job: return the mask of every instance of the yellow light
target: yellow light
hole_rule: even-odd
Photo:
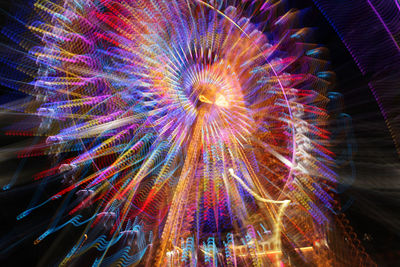
[[[200,95],[199,97],[199,101],[206,103],[212,104],[212,102],[207,98],[203,95]]]

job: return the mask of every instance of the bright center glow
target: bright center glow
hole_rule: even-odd
[[[222,94],[217,94],[216,100],[215,103],[217,106],[226,108],[227,106],[228,108],[229,104],[226,99]]]

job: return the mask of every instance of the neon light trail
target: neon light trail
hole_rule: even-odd
[[[335,199],[337,181],[335,155],[332,151],[327,106],[332,100],[334,74],[330,69],[324,48],[312,42],[312,29],[301,27],[301,11],[284,11],[284,1],[116,0],[40,0],[34,3],[35,15],[24,25],[35,39],[15,40],[21,48],[20,64],[16,67],[30,78],[23,81],[11,80],[4,82],[27,95],[21,100],[5,103],[1,107],[11,112],[23,112],[41,120],[36,124],[10,130],[7,134],[35,136],[35,142],[18,154],[22,158],[48,155],[52,166],[33,176],[38,183],[56,179],[62,182],[62,188],[45,198],[36,197],[30,206],[17,217],[21,223],[51,203],[59,203],[52,219],[45,229],[36,235],[34,243],[38,246],[55,233],[67,229],[79,234],[72,244],[64,245],[65,253],[54,264],[63,266],[341,266],[338,251],[349,251],[348,261],[365,265],[371,261],[350,234],[338,213],[340,207]],[[14,178],[2,189],[9,190],[17,182]]]

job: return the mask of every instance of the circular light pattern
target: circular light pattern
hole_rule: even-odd
[[[332,87],[332,75],[322,47],[309,43],[310,29],[296,28],[299,11],[284,12],[280,1],[124,0],[80,0],[52,1],[40,0],[34,5],[42,18],[27,27],[41,38],[41,44],[31,48],[29,52],[39,67],[31,93],[35,97],[30,106],[42,120],[36,135],[46,136],[45,143],[37,149],[51,156],[55,166],[41,174],[40,178],[59,173],[63,178],[64,188],[45,202],[22,213],[18,218],[22,219],[47,202],[73,195],[78,201],[59,210],[57,215],[60,219],[36,240],[36,244],[67,225],[88,225],[81,237],[61,261],[62,266],[77,263],[93,246],[99,250],[93,265],[163,265],[282,266],[294,258],[300,262],[332,263],[333,257],[327,240],[336,204],[333,197],[335,181],[333,153],[329,151],[328,117],[325,107],[329,100],[326,94]],[[128,243],[116,252],[114,248],[122,239]]]

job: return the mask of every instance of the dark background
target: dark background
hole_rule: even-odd
[[[337,76],[335,91],[340,92],[343,96],[345,112],[351,116],[357,148],[357,152],[353,158],[356,169],[355,182],[339,196],[343,206],[347,207],[344,211],[360,240],[373,259],[381,266],[400,266],[400,242],[399,229],[400,169],[399,159],[385,121],[373,96],[368,85],[373,74],[362,75],[350,54],[328,22],[315,6],[313,1],[303,0],[296,1],[292,0],[286,2],[288,8],[298,8],[307,10],[303,19],[304,26],[315,27],[315,41],[330,49],[331,65]],[[60,185],[59,177],[48,180],[45,186],[38,182],[30,182],[33,174],[46,169],[49,165],[47,157],[36,157],[24,163],[18,159],[14,158],[0,162],[0,180],[2,185],[13,176],[16,170],[23,164],[19,179],[19,185],[11,191],[4,191],[0,193],[0,250],[4,251],[10,244],[7,240],[21,241],[15,249],[11,249],[4,254],[0,254],[0,262],[5,261],[5,266],[34,266],[42,261],[43,257],[53,244],[57,235],[51,236],[36,246],[31,245],[35,237],[29,234],[45,228],[60,203],[55,202],[40,209],[29,217],[29,227],[20,222],[16,222],[16,216],[26,209],[32,199],[36,196],[38,187],[40,191],[40,199],[47,199]],[[19,13],[19,16],[27,16],[32,10],[30,1],[10,1],[0,0],[0,27],[13,25],[17,22],[11,17],[6,15],[5,11],[11,14]],[[8,136],[3,133],[7,131],[7,125],[26,119],[16,115],[0,113],[0,147],[11,147],[15,143],[29,145],[33,138]],[[5,96],[12,92],[6,87],[0,85],[2,94],[1,103],[7,100]],[[13,71],[0,62],[0,69],[8,75]],[[1,36],[0,42],[4,44],[13,45],[8,39]]]

